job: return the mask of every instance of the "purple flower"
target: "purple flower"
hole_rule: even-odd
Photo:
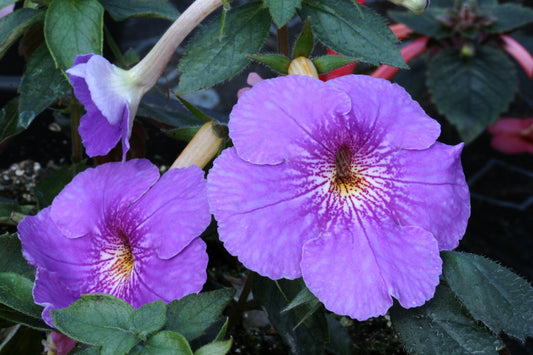
[[[118,68],[99,55],[88,54],[75,57],[74,66],[67,70],[76,96],[85,107],[87,113],[81,118],[79,131],[88,156],[106,155],[121,139],[124,158],[130,147],[129,142],[134,119],[140,100],[148,88],[138,84],[137,79],[131,72]]]
[[[441,129],[402,88],[385,80],[362,76],[349,75],[325,82],[304,76],[288,76],[259,82],[241,97],[230,116],[229,130],[235,147],[227,149],[216,159],[208,177],[208,196],[212,211],[218,222],[220,238],[229,252],[237,256],[246,267],[272,279],[302,277],[308,287],[331,311],[361,320],[385,314],[395,298],[405,307],[419,306],[432,297],[441,272],[439,250],[454,249],[465,231],[470,211],[468,190],[460,163],[461,145],[449,146],[436,141]]]
[[[52,205],[35,216],[26,217],[19,225],[18,230],[23,248],[23,255],[36,269],[36,279],[33,292],[35,302],[44,306],[43,319],[51,325],[50,310],[67,307],[85,293],[106,293],[124,299],[136,308],[153,301],[161,299],[167,302],[200,291],[206,279],[207,256],[205,243],[197,236],[210,224],[210,217],[203,171],[195,166],[184,169],[172,169],[160,177],[158,168],[146,160],[131,160],[124,163],[108,163],[78,174],[53,201]]]

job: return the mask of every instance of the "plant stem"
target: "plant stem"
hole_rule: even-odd
[[[247,278],[242,290],[239,298],[235,307],[229,317],[227,329],[231,330],[234,325],[236,324],[237,320],[241,315],[244,310],[248,297],[250,293],[253,282],[254,273],[249,270]]]
[[[278,29],[278,45],[279,53],[286,56],[287,57],[289,57],[288,33],[288,30],[286,25],[279,28]]]

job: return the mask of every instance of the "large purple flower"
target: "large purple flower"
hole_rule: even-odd
[[[129,143],[133,122],[140,100],[148,88],[141,86],[131,72],[118,68],[99,55],[88,54],[75,57],[74,66],[67,70],[76,96],[85,107],[87,113],[81,118],[79,131],[88,156],[106,155],[121,139],[124,157],[130,147]]]
[[[203,171],[197,167],[170,170],[160,177],[157,167],[146,160],[131,160],[124,163],[108,163],[78,174],[53,201],[52,205],[35,216],[26,217],[19,225],[18,230],[23,248],[23,255],[37,270],[33,294],[36,303],[44,306],[43,319],[51,325],[50,310],[67,307],[86,293],[107,293],[126,300],[136,308],[153,301],[161,299],[166,302],[200,291],[206,279],[207,256],[205,243],[197,236],[210,224],[210,217]]]
[[[402,88],[385,80],[362,76],[349,75],[326,82],[303,76],[288,76],[259,82],[241,97],[231,114],[229,128],[234,147],[226,150],[216,159],[208,177],[208,195],[212,211],[218,222],[220,238],[229,252],[237,256],[245,266],[273,279],[302,277],[310,290],[332,311],[361,320],[386,313],[396,297],[403,307],[419,306],[432,297],[441,272],[439,251],[456,247],[465,230],[470,212],[469,194],[460,162],[462,145],[450,146],[436,142],[441,129]]]

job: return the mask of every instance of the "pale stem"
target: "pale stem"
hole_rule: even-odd
[[[171,166],[170,169],[177,168],[185,168],[194,165],[204,168],[217,154],[224,140],[215,134],[212,121],[204,124],[189,143]]]
[[[136,65],[130,69],[131,78],[140,78],[138,85],[148,90],[155,85],[171,58],[185,37],[202,21],[211,13],[223,4],[221,0],[196,0],[184,11],[163,35],[148,54]]]

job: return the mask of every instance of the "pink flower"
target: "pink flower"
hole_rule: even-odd
[[[500,37],[503,42],[503,49],[507,51],[522,67],[527,74],[529,78],[533,78],[533,56],[518,42],[514,39],[508,35],[501,35]]]
[[[507,154],[529,153],[533,155],[533,118],[512,118],[502,118],[493,125],[488,127],[488,131],[493,135],[491,142],[493,148]]]
[[[250,72],[247,78],[247,83],[250,87],[245,87],[238,90],[237,94],[237,98],[241,97],[243,93],[249,90],[257,83],[263,80],[263,79],[260,75],[255,72]]]

